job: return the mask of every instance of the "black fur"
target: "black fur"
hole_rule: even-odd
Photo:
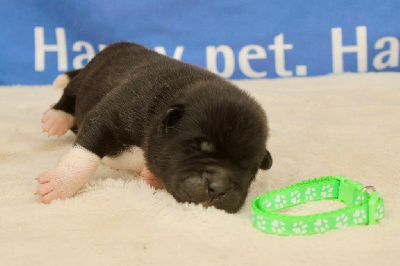
[[[259,168],[269,169],[273,161],[266,147],[268,132],[266,115],[258,103],[246,93],[222,78],[201,68],[161,55],[137,44],[121,42],[109,46],[97,55],[83,70],[66,73],[71,79],[61,99],[53,108],[73,114],[76,118],[77,136],[76,143],[95,153],[100,157],[117,155],[133,146],[138,146],[143,149],[148,167],[171,194],[180,202],[193,202],[211,205],[229,212],[237,212],[242,205],[247,195],[248,188]]]

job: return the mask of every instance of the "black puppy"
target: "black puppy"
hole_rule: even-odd
[[[109,46],[93,58],[84,69],[66,73],[56,80],[56,85],[67,84],[61,99],[46,112],[42,120],[44,130],[51,135],[64,135],[69,128],[78,134],[73,148],[63,156],[55,168],[44,173],[37,178],[39,185],[37,192],[45,204],[55,199],[72,197],[91,177],[101,161],[113,167],[141,171],[146,167],[178,202],[192,202],[215,207],[230,212],[237,212],[246,198],[249,186],[259,169],[269,169],[273,161],[266,147],[268,132],[267,120],[265,113],[258,103],[246,93],[222,78],[201,68],[166,57],[135,43],[120,42]]]

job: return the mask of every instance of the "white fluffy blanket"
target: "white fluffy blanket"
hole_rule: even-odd
[[[49,138],[42,131],[40,122],[42,113],[52,103],[58,100],[60,93],[49,86],[22,86],[0,87],[0,265],[397,265],[400,260],[400,73],[370,73],[334,76],[234,82],[256,97],[262,104],[268,114],[271,131],[269,147],[275,163],[269,172],[260,172],[251,187],[248,199],[238,214],[228,214],[213,208],[206,209],[192,204],[178,204],[166,191],[156,191],[141,181],[138,175],[101,166],[89,184],[72,199],[55,201],[45,206],[34,193],[37,185],[35,179],[40,173],[54,166],[58,160],[70,147],[74,140],[74,134],[70,133],[60,138]],[[256,196],[306,179],[327,175],[345,175],[366,185],[374,185],[385,201],[386,217],[376,225],[348,227],[313,236],[279,236],[269,235],[255,229],[251,223],[250,201]],[[343,206],[337,202],[326,201],[293,208],[291,212],[298,215],[329,210]]]

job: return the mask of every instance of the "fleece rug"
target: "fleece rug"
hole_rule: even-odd
[[[383,265],[400,265],[400,73],[370,73],[320,77],[249,81],[235,81],[237,85],[246,90],[260,102],[268,114],[271,131],[268,147],[274,159],[274,166],[267,172],[259,172],[243,208],[236,214],[228,214],[222,211],[193,204],[179,204],[166,191],[153,189],[143,182],[136,173],[114,170],[102,164],[91,180],[75,197],[65,200],[57,200],[48,205],[42,204],[34,194],[37,185],[35,179],[39,174],[55,166],[58,160],[71,147],[75,135],[71,133],[59,138],[50,138],[42,132],[40,121],[43,111],[60,97],[61,91],[54,90],[49,86],[22,86],[0,87],[0,265]],[[347,227],[311,236],[275,236],[256,230],[251,223],[251,200],[259,195],[303,180],[328,175],[343,175],[367,185],[374,185],[385,202],[386,215],[378,224]],[[294,215],[310,214],[340,208],[344,204],[333,201],[321,201],[294,207],[288,212]]]

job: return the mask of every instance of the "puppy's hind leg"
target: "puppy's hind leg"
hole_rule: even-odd
[[[46,110],[41,121],[43,129],[43,132],[47,132],[49,136],[55,136],[55,135],[59,136],[59,137],[63,135],[70,129],[74,127],[75,123],[75,117],[72,115],[67,113],[60,110],[56,110],[52,108],[51,108],[47,110]]]
[[[61,75],[54,81],[55,86],[66,86],[66,87],[62,96],[58,102],[47,110],[45,112],[41,121],[43,125],[43,131],[48,133],[50,137],[51,136],[56,135],[60,136],[64,135],[67,131],[75,126],[75,119],[74,115],[75,109],[75,91],[74,84],[68,85],[70,79],[74,77],[78,73],[78,69]]]

